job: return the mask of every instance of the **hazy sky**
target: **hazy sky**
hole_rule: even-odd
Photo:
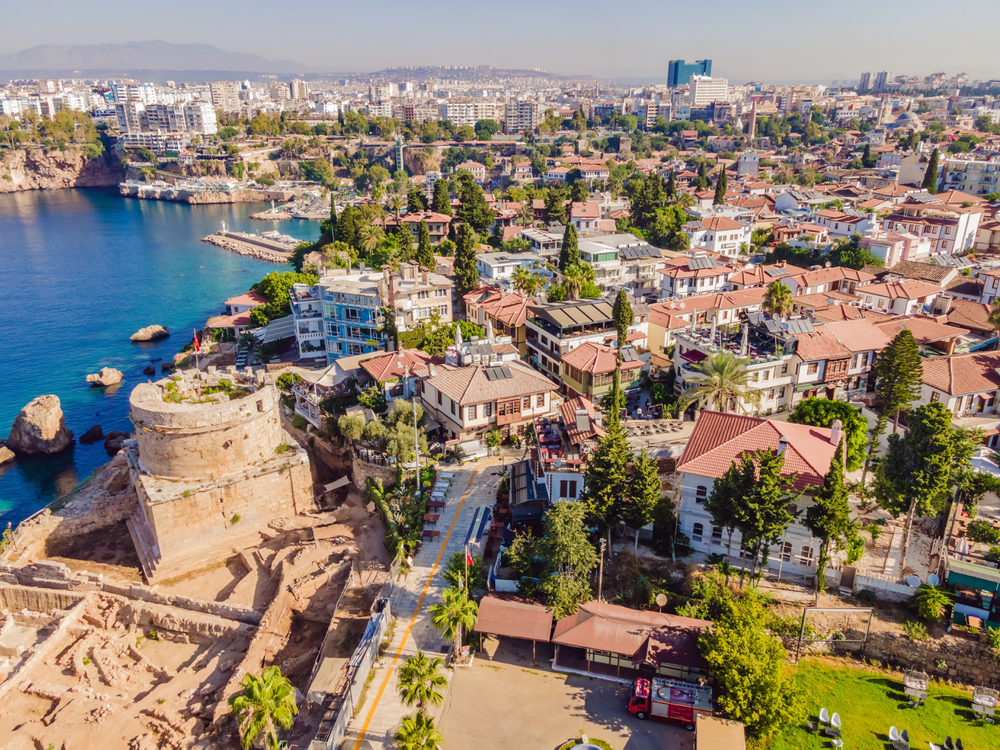
[[[1000,78],[996,47],[1000,21],[1000,0],[967,0],[957,3],[923,0],[842,0],[818,4],[803,0],[714,0],[708,4],[691,0],[499,0],[489,3],[472,0],[348,2],[308,0],[280,3],[249,0],[230,4],[215,0],[171,0],[156,2],[129,0],[36,0],[4,4],[0,53],[15,52],[39,44],[89,44],[155,39],[179,43],[201,42],[229,50],[293,60],[332,71],[371,70],[400,65],[489,65],[527,68],[538,67],[561,73],[634,76],[663,75],[669,58],[713,58],[714,72],[735,82],[854,79],[864,70],[924,75],[940,70],[952,74],[965,71],[973,78]]]

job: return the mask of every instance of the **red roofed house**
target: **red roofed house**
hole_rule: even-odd
[[[489,287],[480,287],[464,295],[467,320],[485,328],[487,320],[491,321],[495,335],[511,337],[511,343],[518,348],[521,358],[527,355],[526,331],[527,307],[534,300],[518,293],[505,293]]]
[[[616,349],[593,341],[582,344],[562,356],[563,368],[563,381],[567,387],[568,395],[582,395],[595,402],[611,389],[617,358]],[[621,362],[621,389],[626,390],[640,387],[642,380],[643,363],[632,355],[632,359]],[[622,352],[627,356],[635,350],[626,347]]]
[[[799,490],[821,486],[830,467],[840,436],[829,429],[783,422],[774,422],[754,417],[705,410],[701,413],[677,467],[681,482],[680,519],[681,531],[690,537],[693,549],[707,553],[725,554],[739,559],[741,552],[741,534],[735,531],[728,549],[729,537],[725,529],[714,526],[704,505],[715,483],[733,463],[748,453],[763,450],[783,452],[786,457],[782,476],[796,475],[794,487]],[[796,505],[789,508],[795,518],[768,556],[768,566],[795,575],[815,574],[815,562],[820,544],[803,524],[806,508],[812,504],[811,496],[805,493]]]
[[[449,227],[452,217],[432,211],[415,211],[401,217],[400,221],[408,224],[414,239],[418,237],[419,224],[422,220],[427,224],[432,244],[436,245],[447,238]]]
[[[383,391],[386,401],[391,401],[397,398],[411,398],[416,392],[415,382],[417,378],[429,376],[429,366],[443,364],[446,358],[439,356],[432,356],[422,351],[413,349],[404,349],[366,360],[360,364],[367,376],[378,383]]]
[[[468,161],[456,165],[455,170],[456,173],[461,170],[469,171],[477,182],[483,182],[486,178],[486,168],[484,164],[472,161]]]
[[[939,286],[919,281],[906,280],[908,281],[894,281],[881,284],[870,284],[859,288],[857,292],[863,304],[877,310],[889,312],[898,315],[911,315],[921,310],[923,305],[932,303],[938,294],[943,291]]]
[[[713,217],[692,221],[684,225],[683,229],[690,237],[692,247],[704,248],[716,253],[735,258],[739,255],[742,246],[750,248],[752,231],[751,227],[729,218],[723,217]]]
[[[1000,352],[976,352],[945,357],[930,357],[922,360],[923,369],[921,397],[920,403],[925,404],[936,401],[945,405],[957,417],[973,416],[986,417],[997,417],[997,397],[1000,392]],[[988,445],[996,447],[998,429],[986,430],[985,441]]]
[[[713,624],[709,621],[683,617],[673,614],[636,610],[604,602],[592,601],[582,605],[575,613],[556,622],[552,640],[556,645],[553,669],[580,670],[615,677],[658,676],[694,682],[701,678],[709,679],[708,665],[701,656],[698,641],[703,632]]]

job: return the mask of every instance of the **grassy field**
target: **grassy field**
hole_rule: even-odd
[[[844,746],[845,750],[866,750],[889,747],[888,735],[890,726],[908,730],[911,748],[927,749],[929,741],[943,746],[946,737],[961,738],[966,750],[987,750],[1000,747],[1000,724],[988,725],[978,719],[971,709],[971,689],[961,689],[931,682],[925,706],[911,710],[903,692],[902,673],[855,667],[853,662],[842,664],[834,659],[801,659],[796,669],[797,685],[806,697],[809,720],[816,722],[820,707],[826,707],[831,715],[836,711],[841,715]],[[772,750],[808,750],[832,747],[831,740],[823,735],[810,733],[803,724],[798,727],[789,728],[771,744]]]

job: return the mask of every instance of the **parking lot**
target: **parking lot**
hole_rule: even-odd
[[[472,669],[455,669],[447,703],[439,722],[446,746],[483,750],[497,749],[556,750],[564,743],[585,733],[590,737],[604,740],[617,750],[676,750],[693,748],[694,735],[679,727],[655,721],[642,721],[629,714],[625,707],[627,687],[618,683],[551,671],[552,645],[538,644],[538,665],[531,665],[531,643],[503,639],[493,662],[483,653],[478,654]]]

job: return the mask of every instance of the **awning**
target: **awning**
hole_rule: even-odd
[[[708,355],[697,350],[690,350],[681,354],[681,358],[687,362],[696,363],[705,360],[708,356]]]
[[[483,598],[479,606],[478,616],[474,631],[481,633],[536,641],[549,642],[552,631],[553,613],[545,606],[519,596],[508,594],[490,594]]]
[[[262,329],[258,329],[252,332],[264,343],[270,343],[295,336],[295,321],[293,316],[289,315],[271,321],[267,326]]]
[[[949,557],[947,581],[950,584],[960,584],[984,591],[997,592],[1000,588],[1000,570],[980,565],[958,561]]]
[[[324,488],[325,491],[331,491],[345,486],[349,484],[350,482],[347,476],[345,475],[333,482],[325,485]]]

